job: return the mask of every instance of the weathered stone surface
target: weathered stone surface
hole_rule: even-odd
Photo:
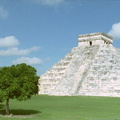
[[[80,95],[101,96],[107,96],[120,97],[120,50],[116,48],[114,48],[112,44],[113,42],[111,37],[103,33],[91,33],[93,34],[80,35],[78,38],[78,47],[73,48],[71,52],[69,53],[55,65],[43,75],[41,77],[39,81],[40,83],[39,90],[39,94],[43,94],[54,95],[62,96],[69,95],[67,96]]]

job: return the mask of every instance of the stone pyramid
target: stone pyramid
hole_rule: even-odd
[[[99,32],[97,33],[93,33],[89,34],[81,35],[78,36],[78,47],[73,48],[70,53],[69,53],[62,59],[44,74],[40,77],[39,82],[40,83],[39,90],[39,94],[44,94],[62,96],[76,96],[80,95],[93,96],[105,96],[120,97],[120,49],[113,47],[113,42],[112,37],[104,33]]]

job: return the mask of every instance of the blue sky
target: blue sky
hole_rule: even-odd
[[[36,68],[38,72],[37,74],[40,75],[44,73],[62,58],[69,52],[72,48],[77,46],[77,39],[78,35],[83,34],[98,32],[103,32],[108,34],[114,37],[114,46],[120,49],[120,0],[0,0],[0,67],[6,66],[10,66],[13,64],[18,64],[24,62]]]

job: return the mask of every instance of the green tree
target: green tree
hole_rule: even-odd
[[[23,64],[13,65],[9,67],[1,67],[0,70],[0,100],[1,102],[6,101],[6,115],[9,115],[9,100],[12,99],[16,99],[20,101],[30,99],[32,95],[34,95],[38,93],[38,78],[39,78],[36,73],[37,72],[35,68],[25,64],[26,63],[21,63]]]

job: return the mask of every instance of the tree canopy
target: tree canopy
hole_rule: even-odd
[[[6,114],[9,114],[9,100],[12,99],[16,99],[20,101],[22,100],[26,100],[31,98],[31,96],[37,94],[38,90],[38,78],[39,78],[36,73],[37,72],[35,68],[25,64],[26,63],[21,63],[23,64],[13,65],[9,67],[1,67],[0,70],[0,100],[1,102],[6,101]]]

